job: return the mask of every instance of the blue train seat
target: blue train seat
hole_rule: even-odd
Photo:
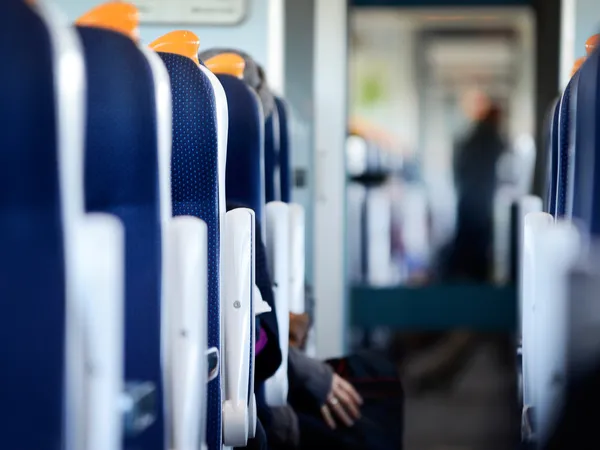
[[[569,169],[569,158],[571,135],[571,94],[574,82],[571,80],[565,89],[559,103],[558,138],[558,149],[557,153],[558,159],[557,165],[556,194],[556,217],[564,217],[567,212],[567,192]]]
[[[589,51],[587,58],[580,58],[575,64],[572,77],[560,101],[558,118],[553,121],[559,125],[558,138],[557,163],[550,162],[548,178],[550,194],[556,180],[556,217],[567,219],[554,222],[552,215],[540,213],[528,215],[525,219],[523,254],[523,383],[524,411],[533,421],[536,443],[542,447],[549,437],[568,383],[573,374],[571,363],[578,343],[568,341],[574,333],[572,318],[566,312],[572,310],[573,296],[581,296],[577,289],[570,288],[569,276],[577,261],[583,266],[586,258],[581,258],[583,249],[580,231],[585,235],[595,236],[600,225],[598,164],[595,157],[599,148],[596,132],[599,119],[598,110],[598,82],[600,58],[597,52]],[[556,179],[552,171],[556,165]]]
[[[275,101],[278,115],[280,136],[279,141],[279,157],[280,179],[280,200],[286,203],[291,203],[292,177],[292,168],[291,151],[290,147],[291,143],[290,128],[290,114],[288,106],[285,100],[279,97],[275,97]]]
[[[306,264],[305,245],[305,236],[306,228],[304,206],[292,202],[292,166],[290,118],[289,107],[283,98],[275,97],[280,132],[279,143],[279,173],[280,195],[281,201],[289,205],[289,237],[290,241],[289,254],[289,311],[296,314],[303,314],[305,310],[305,268]]]
[[[105,28],[111,24],[97,22],[97,8],[81,18],[77,27],[84,50],[88,83],[85,152],[85,206],[87,211],[111,213],[120,218],[125,229],[125,309],[124,368],[127,392],[135,406],[128,418],[124,441],[125,449],[162,450],[168,439],[165,415],[165,402],[163,364],[163,300],[166,290],[167,227],[170,216],[169,174],[171,113],[168,76],[158,57],[148,50],[142,49],[126,34]]]
[[[198,65],[197,56],[198,38],[190,32],[178,31],[167,34],[155,41],[149,46],[158,53],[168,72],[170,77],[173,104],[171,178],[172,213],[174,217],[189,216],[205,221],[206,227],[206,279],[208,296],[206,300],[206,345],[216,351],[223,364],[222,357],[219,353],[223,339],[221,327],[221,308],[222,234],[224,218],[223,183],[220,169],[225,156],[219,125],[219,116],[227,106],[219,102],[219,96],[209,78]],[[210,449],[222,447],[222,371],[210,381],[199,402],[191,408],[196,417],[184,419],[185,409],[181,410],[180,420],[191,425],[197,420],[199,426],[198,430],[181,430],[181,436],[198,434]],[[185,376],[185,371],[172,380],[175,390],[181,376]],[[181,407],[185,406],[185,391],[181,391],[182,398]],[[190,50],[189,54],[176,49],[180,43],[179,49]],[[207,382],[204,378],[196,380],[201,384]]]
[[[253,210],[261,223],[263,223],[265,198],[264,173],[265,173],[264,154],[265,130],[263,113],[259,97],[255,92],[236,76],[228,73],[221,73],[218,68],[213,70],[216,74],[224,89],[227,97],[229,112],[228,151],[226,169],[226,196],[228,201],[244,205]],[[211,59],[213,52],[207,51],[200,54],[201,59],[206,54],[205,62]]]
[[[600,161],[598,157],[600,150],[600,139],[597,132],[600,121],[600,91],[598,87],[600,72],[600,55],[599,51],[593,51],[579,69],[577,76],[576,105],[577,109],[573,125],[576,129],[576,150],[573,156],[573,163],[570,200],[573,219],[577,219],[583,227],[586,232],[593,236],[600,234]]]
[[[6,407],[1,418],[4,445],[13,448],[28,448],[51,449],[60,447],[64,430],[63,411],[65,404],[64,378],[66,354],[65,350],[67,301],[66,270],[66,242],[62,201],[66,200],[60,185],[58,162],[61,150],[57,145],[59,120],[55,112],[60,93],[54,91],[54,79],[65,75],[58,73],[51,34],[45,21],[21,1],[8,1],[0,3],[0,34],[3,57],[12,63],[1,71],[2,99],[0,103],[0,165],[2,173],[0,177],[0,295],[3,310],[0,330],[3,346],[1,361],[3,369],[0,397]],[[31,432],[31,421],[37,425],[36,433]],[[71,82],[82,84],[74,73]]]
[[[255,314],[261,313],[262,307],[255,285],[255,232],[254,225],[255,217],[262,208],[263,186],[256,175],[264,172],[248,173],[259,168],[260,159],[251,158],[259,150],[258,143],[262,144],[263,132],[251,125],[258,124],[262,118],[258,97],[240,80],[247,65],[241,56],[233,53],[220,54],[210,51],[199,54],[208,68],[215,74],[223,89],[228,102],[228,126],[226,176],[226,201],[246,206],[227,213],[225,278],[227,291],[224,302],[226,325],[226,341],[233,343],[234,347],[229,346],[226,364],[236,364],[240,369],[232,367],[227,374],[227,399],[224,406],[224,438],[227,443],[244,442],[249,437],[254,437],[256,432],[256,404],[254,389]],[[244,310],[243,318],[230,307],[241,297],[249,300],[248,309],[244,308],[244,301],[233,309]],[[242,408],[242,397],[247,399]],[[243,275],[242,281],[235,278]]]
[[[546,176],[547,182],[546,201],[545,210],[551,215],[556,216],[557,212],[557,185],[559,154],[559,148],[558,137],[560,110],[559,103],[559,99],[551,108],[548,120],[547,153],[547,172]]]
[[[2,48],[7,65],[0,75],[2,90],[0,140],[0,295],[2,301],[2,341],[6,346],[1,359],[3,370],[0,397],[6,409],[1,418],[3,444],[10,448],[54,449],[59,448],[93,448],[92,444],[111,449],[120,439],[120,415],[117,409],[121,382],[120,355],[122,322],[119,317],[121,302],[122,235],[117,220],[106,216],[84,216],[83,197],[83,157],[82,153],[85,79],[84,64],[75,33],[45,4],[28,6],[25,2],[10,0],[0,4]]]
[[[281,200],[281,192],[280,179],[281,167],[280,163],[281,151],[281,138],[279,114],[277,109],[274,109],[266,119],[265,124],[264,158],[265,166],[264,170],[265,174],[265,202],[269,202]]]
[[[265,400],[272,406],[280,406],[287,403],[288,382],[287,377],[287,356],[289,321],[289,254],[290,240],[289,209],[287,204],[277,201],[267,202],[266,191],[274,198],[279,197],[279,157],[278,153],[279,133],[277,111],[273,97],[265,83],[260,67],[247,55],[233,50],[207,50],[206,55],[218,55],[211,59],[237,56],[244,65],[244,69],[235,77],[229,72],[219,74],[228,98],[230,109],[230,135],[227,168],[227,176],[228,182],[227,193],[228,200],[251,207],[259,219],[259,223],[264,223],[263,229],[268,261],[272,278],[282,356],[282,363],[273,377],[265,382]],[[239,141],[231,138],[235,135],[239,136]],[[264,133],[269,133],[269,138],[264,137]],[[266,110],[269,117],[263,117]],[[266,189],[265,185],[270,185],[270,189]],[[267,160],[271,162],[267,168]],[[258,79],[260,83],[252,82]]]

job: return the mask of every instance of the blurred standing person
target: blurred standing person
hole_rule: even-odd
[[[457,225],[454,239],[450,246],[443,273],[451,278],[461,277],[483,282],[487,281],[491,270],[491,249],[493,241],[493,214],[495,194],[498,182],[497,177],[497,164],[506,148],[506,144],[501,134],[501,115],[499,107],[480,91],[468,94],[464,105],[467,115],[474,123],[464,138],[460,139],[455,147],[453,167],[457,196]]]

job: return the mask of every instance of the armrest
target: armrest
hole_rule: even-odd
[[[124,233],[121,223],[116,217],[105,214],[90,214],[85,216],[77,228],[77,247],[78,274],[76,287],[77,307],[80,311],[69,311],[80,318],[79,329],[82,346],[82,358],[75,364],[81,364],[81,373],[83,377],[83,411],[82,425],[85,450],[117,450],[121,448],[122,432],[122,418],[120,410],[121,395],[123,386],[124,292]]]
[[[297,314],[303,314],[305,310],[305,217],[304,208],[298,204],[289,204],[289,211],[290,235],[289,237],[290,247],[289,283],[290,297],[290,312]]]
[[[265,394],[267,403],[271,406],[283,406],[287,404],[288,386],[287,368],[289,339],[289,302],[290,298],[289,279],[290,216],[288,204],[280,202],[272,202],[266,205],[265,213],[266,219],[266,240],[267,258],[272,279],[275,305],[279,330],[279,343],[282,354],[282,363],[277,371],[265,384]]]
[[[223,274],[224,280],[222,305],[225,327],[225,392],[223,408],[223,432],[224,446],[246,447],[248,438],[255,426],[257,416],[248,408],[254,404],[253,379],[252,375],[254,363],[254,325],[253,300],[255,281],[255,241],[255,223],[254,212],[249,209],[242,208],[227,212],[225,221]]]
[[[207,231],[206,224],[198,218],[186,216],[172,218],[168,228],[167,283],[168,303],[163,306],[163,316],[165,353],[165,382],[167,394],[170,443],[169,448],[175,450],[186,450],[196,448],[198,443],[205,433],[207,363],[206,359],[207,341]]]

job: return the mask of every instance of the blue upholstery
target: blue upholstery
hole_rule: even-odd
[[[267,119],[265,125],[264,145],[265,199],[266,203],[280,200],[280,124],[277,110],[274,110]]]
[[[0,418],[1,447],[7,449],[55,450],[62,447],[65,319],[65,277],[59,180],[52,51],[49,34],[41,20],[22,1],[4,0],[0,4],[0,49],[4,63],[0,72],[0,343],[0,396],[2,407]]]
[[[569,168],[569,154],[571,142],[571,92],[573,85],[573,79],[567,86],[560,101],[559,110],[558,149],[556,209],[556,217],[564,217],[567,211],[567,195]]]
[[[577,110],[575,123],[577,140],[577,150],[574,155],[573,196],[573,217],[580,220],[588,232],[594,236],[600,234],[600,157],[600,139],[598,132],[600,125],[600,91],[598,87],[600,80],[600,53],[594,52],[580,68],[577,83]]]
[[[558,133],[560,112],[559,103],[556,103],[550,112],[549,123],[549,138],[548,153],[547,194],[546,198],[547,200],[546,211],[555,217],[557,213],[557,184],[559,156]]]
[[[112,213],[122,220],[125,230],[125,381],[151,381],[157,389],[156,421],[141,434],[126,439],[125,448],[133,450],[163,450],[164,434],[161,358],[161,233],[158,180],[158,154],[156,130],[155,97],[153,76],[146,58],[129,38],[111,31],[80,27],[79,31],[84,48],[88,83],[85,168],[85,201],[87,211]]]
[[[291,196],[292,185],[291,180],[291,174],[292,170],[291,165],[290,132],[289,123],[290,117],[288,108],[286,103],[283,99],[276,97],[275,99],[279,120],[280,137],[279,146],[280,150],[279,157],[281,201],[289,204],[292,201]]]
[[[228,202],[244,205],[254,210],[259,223],[264,223],[263,216],[263,210],[265,202],[264,183],[264,121],[261,104],[257,94],[242,81],[229,75],[217,75],[227,95],[229,115],[228,148],[226,171],[226,194]]]
[[[209,292],[208,309],[208,346],[220,348],[221,333],[220,284],[220,238],[218,144],[216,107],[213,89],[210,80],[189,58],[173,54],[159,53],[170,75],[173,104],[173,142],[171,176],[173,216],[188,215],[197,217],[205,221],[208,227],[208,288]],[[210,449],[220,449],[222,440],[221,397],[221,378],[217,377],[208,386],[208,403],[207,442]]]

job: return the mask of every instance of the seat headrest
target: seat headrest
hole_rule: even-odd
[[[588,56],[592,54],[596,49],[597,48],[599,43],[600,43],[600,34],[596,34],[587,39],[587,40],[585,44],[586,52]]]
[[[585,57],[580,57],[582,58],[578,58],[574,63],[573,67],[571,71],[571,77],[573,77],[579,70],[587,58]]]
[[[106,29],[118,32],[126,35],[136,41],[139,39],[139,12],[136,6],[126,2],[118,1],[112,1],[96,7],[84,14],[76,21],[76,25],[82,27],[93,27]]]
[[[244,80],[244,73],[246,65],[245,61],[241,56],[234,53],[222,53],[204,61],[205,66],[215,74],[225,74],[233,76],[241,80]]]
[[[166,34],[152,42],[149,46],[152,50],[161,53],[169,53],[187,57],[193,60],[196,64],[200,64],[198,57],[198,52],[200,44],[200,41],[197,35],[190,31],[184,30],[178,30]]]
[[[265,118],[269,118],[275,107],[275,102],[274,97],[269,88],[264,70],[251,56],[241,50],[228,48],[214,48],[203,51],[199,53],[199,60],[206,61],[218,55],[225,54],[235,54],[240,56],[244,59],[245,65],[243,79],[251,88],[257,92],[261,101]]]

